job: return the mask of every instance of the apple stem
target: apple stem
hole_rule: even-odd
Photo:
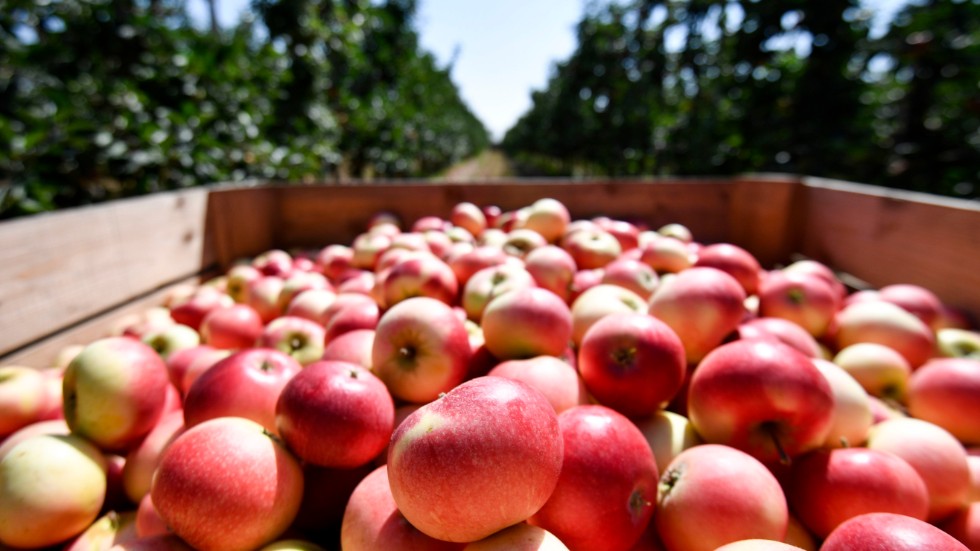
[[[772,442],[775,447],[779,457],[780,463],[787,466],[791,464],[791,459],[780,442],[778,431],[775,425],[767,423],[762,429],[769,435]]]

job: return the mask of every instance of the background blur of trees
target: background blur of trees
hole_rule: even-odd
[[[726,0],[640,0],[614,3],[593,3],[578,26],[578,48],[571,58],[557,66],[546,89],[533,94],[533,107],[505,136],[503,145],[523,170],[543,174],[663,175],[728,174],[755,171],[773,171],[825,176],[962,197],[980,198],[980,3],[976,0],[922,0],[905,7],[884,34],[872,32],[870,16],[855,0]]]
[[[230,30],[192,24],[182,0],[0,0],[0,218],[149,192],[221,181],[253,179],[301,182],[336,178],[427,177],[490,146],[487,130],[462,101],[447,68],[420,47],[414,19],[418,0],[253,0],[253,15]],[[885,33],[876,33],[856,0],[609,0],[591,2],[578,28],[578,49],[554,68],[548,87],[533,94],[533,107],[505,136],[502,146],[527,175],[684,175],[776,171],[826,176],[963,197],[980,198],[980,0],[920,0],[904,9]]]

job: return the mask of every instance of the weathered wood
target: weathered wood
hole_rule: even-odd
[[[730,242],[752,252],[764,267],[771,267],[786,260],[798,249],[803,225],[799,191],[800,185],[798,178],[781,175],[763,176],[765,175],[740,177],[734,181],[736,187],[731,200],[730,226],[728,236]]]

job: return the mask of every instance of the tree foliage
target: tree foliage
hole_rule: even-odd
[[[592,3],[577,28],[578,47],[570,58],[556,66],[546,88],[533,94],[533,106],[506,135],[503,146],[527,170],[560,175],[729,174],[752,171],[774,171],[826,176],[956,196],[980,197],[980,93],[980,3],[976,0],[930,0],[907,5],[881,37],[872,29],[870,15],[856,0],[792,0],[778,3],[753,0],[637,0],[630,2]]]
[[[257,178],[298,182],[341,177],[427,176],[486,147],[489,133],[461,100],[450,78],[450,67],[440,67],[434,57],[420,48],[414,24],[414,0],[256,0],[257,21],[247,17],[231,30],[202,29],[192,24],[181,0],[7,0],[0,14],[0,218],[131,195],[216,182]]]

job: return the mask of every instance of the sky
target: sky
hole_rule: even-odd
[[[544,89],[555,63],[566,60],[574,51],[576,44],[574,28],[584,12],[587,0],[420,0],[416,21],[422,48],[433,53],[443,66],[453,63],[451,75],[467,105],[486,126],[495,140],[499,140],[521,115],[531,108],[531,91]],[[224,28],[234,25],[248,5],[249,0],[218,0],[219,22]],[[874,11],[877,24],[881,27],[907,0],[863,0],[863,4]],[[188,7],[196,20],[206,21],[205,0],[188,0]]]

